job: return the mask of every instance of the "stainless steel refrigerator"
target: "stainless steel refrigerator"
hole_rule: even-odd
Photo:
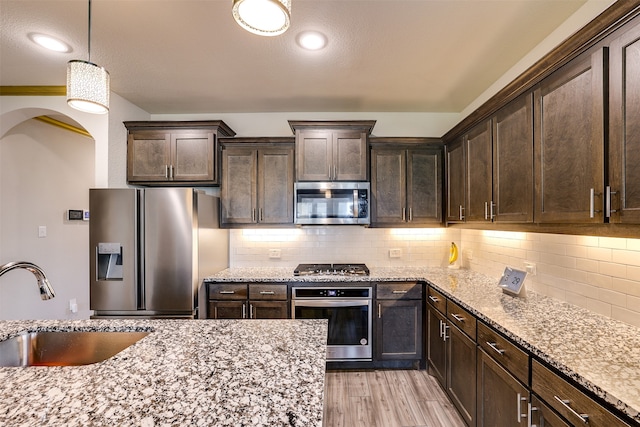
[[[124,189],[90,189],[90,309],[95,311],[94,318],[114,317],[181,318],[206,317],[204,292],[200,290],[203,278],[228,267],[229,253],[229,231],[219,228],[219,199],[200,191],[182,188],[153,188],[139,189],[128,188]]]

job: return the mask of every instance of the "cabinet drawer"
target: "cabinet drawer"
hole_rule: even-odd
[[[216,283],[214,284],[209,284],[209,293],[208,298],[211,300],[246,300],[248,296],[247,291],[247,284],[227,283]]]
[[[249,284],[249,299],[254,300],[287,300],[287,285],[285,284],[273,285],[275,284]]]
[[[578,425],[588,425],[592,427],[607,427],[630,426],[572,385],[534,359],[532,366],[532,389],[544,401],[573,424]]]
[[[447,303],[447,317],[451,323],[455,325],[468,335],[472,340],[476,341],[476,331],[477,325],[476,318],[469,312],[450,300]]]
[[[482,322],[478,322],[477,329],[477,341],[479,345],[499,363],[509,371],[519,380],[524,384],[528,384],[529,372],[529,356],[515,345]]]
[[[446,305],[447,301],[445,296],[431,287],[429,287],[428,291],[428,295],[427,302],[443,314],[446,314]]]
[[[422,299],[422,287],[420,284],[413,282],[395,282],[391,283],[379,283],[377,286],[377,299]]]

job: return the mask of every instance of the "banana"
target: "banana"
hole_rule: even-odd
[[[449,262],[450,265],[455,263],[455,262],[458,258],[458,249],[455,243],[453,242],[452,241],[450,249]]]

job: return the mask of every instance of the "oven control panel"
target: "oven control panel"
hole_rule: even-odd
[[[346,288],[307,287],[292,288],[292,298],[297,299],[303,298],[308,299],[333,298],[371,298],[371,288],[356,288],[352,287]]]

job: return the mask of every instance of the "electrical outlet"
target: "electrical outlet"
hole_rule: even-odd
[[[38,236],[39,238],[43,238],[47,236],[47,227],[45,226],[39,226],[38,229]]]
[[[536,275],[536,264],[531,262],[526,261],[524,262],[525,270],[526,272],[531,275],[534,276]]]
[[[466,255],[468,260],[473,260],[473,250],[471,249],[467,249],[466,251]]]
[[[71,313],[76,313],[78,312],[78,308],[77,301],[75,298],[69,300],[69,309]]]
[[[272,259],[280,259],[281,257],[281,249],[269,249],[268,254],[269,258]]]
[[[390,249],[389,252],[389,257],[392,258],[400,258],[402,255],[402,250],[400,249]]]

